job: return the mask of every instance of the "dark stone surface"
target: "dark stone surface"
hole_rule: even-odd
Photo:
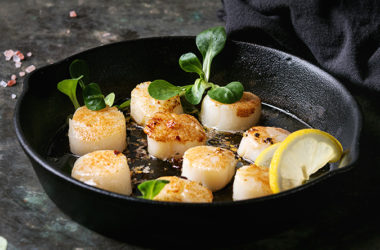
[[[99,1],[72,0],[60,1],[30,0],[7,1],[0,0],[0,53],[7,49],[20,50],[25,53],[31,51],[33,56],[24,61],[21,70],[33,63],[37,68],[51,63],[83,50],[112,42],[143,37],[174,35],[195,35],[202,30],[209,27],[223,24],[217,17],[217,11],[223,6],[219,0],[207,1],[198,0],[190,1],[162,0],[147,1],[119,0]],[[379,196],[380,157],[376,143],[380,143],[379,126],[380,117],[379,112],[378,95],[354,88],[350,88],[364,112],[364,131],[361,143],[362,147],[361,162],[357,168],[334,181],[338,182],[339,190],[335,190],[334,201],[326,205],[326,209],[311,216],[309,220],[291,226],[291,229],[234,248],[251,249],[380,249],[379,206],[376,202]],[[12,93],[18,96],[22,90],[22,78],[19,77],[16,86],[0,89],[0,236],[8,241],[8,249],[145,249],[140,246],[135,246],[113,240],[93,232],[71,220],[65,215],[51,202],[42,189],[33,171],[30,163],[18,144],[14,131],[12,121],[16,100],[11,98]],[[8,80],[12,74],[18,74],[19,70],[1,54],[0,59],[0,80]],[[69,18],[69,10],[76,10],[78,18]],[[253,222],[246,230],[256,227]]]

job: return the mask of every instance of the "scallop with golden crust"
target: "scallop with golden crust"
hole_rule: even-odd
[[[234,132],[243,131],[255,125],[259,121],[261,114],[261,102],[260,98],[252,93],[248,92],[244,92],[242,98],[238,101],[234,103],[230,104],[224,104],[212,99],[208,95],[204,98],[202,103],[200,115],[200,119],[202,123],[205,127],[213,128],[217,130],[230,132]]]
[[[77,155],[82,155],[97,150],[116,150],[122,152],[126,147],[127,142],[126,139],[126,123],[124,115],[115,107],[107,107],[98,111],[89,110],[86,106],[84,106],[77,109],[74,114],[72,119],[69,120],[69,131],[68,133],[71,152]]]
[[[181,158],[186,150],[192,147],[206,144],[206,134],[203,128],[196,118],[187,114],[179,114],[164,112],[159,112],[154,114],[145,126],[144,131],[148,137],[148,152],[157,158],[165,160],[171,158]]]
[[[175,96],[167,100],[157,100],[150,96],[148,92],[148,87],[151,82],[144,82],[139,84],[132,90],[131,95],[130,111],[132,119],[138,124],[142,126],[145,126],[147,122],[154,113],[159,112],[171,112],[179,114],[183,113],[183,110],[179,96]]]
[[[120,194],[129,195],[132,193],[130,170],[128,165],[126,156],[118,151],[110,150],[98,150],[84,155],[77,159],[71,173],[72,177],[89,185],[94,186],[109,191],[115,192]]]
[[[186,179],[174,176],[165,176],[157,179],[163,180],[167,180],[169,181],[160,192],[159,194],[154,197],[154,200],[162,201],[179,202],[204,202],[208,203],[213,201],[213,195],[210,190],[198,183],[193,181],[187,180]]]
[[[185,153],[183,159],[182,172],[182,176],[184,176],[191,180],[199,182],[214,192],[223,188],[230,182],[235,172],[237,161],[233,152],[229,150],[218,147],[210,146],[198,146],[189,149]]]
[[[254,162],[260,153],[266,148],[275,143],[283,141],[290,133],[290,132],[286,130],[281,128],[275,127],[255,126],[244,132],[243,137],[240,143],[238,150],[238,155],[242,157],[247,160]]]
[[[237,170],[235,176],[233,186],[233,200],[241,200],[255,198],[268,195],[272,193],[269,183],[269,168],[257,166],[253,164],[247,165],[242,167]]]

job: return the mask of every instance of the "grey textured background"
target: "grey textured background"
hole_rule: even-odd
[[[208,27],[225,24],[216,16],[222,5],[219,0],[195,0],[191,1],[169,0],[138,1],[128,0],[89,1],[83,0],[18,0],[12,1],[0,0],[0,80],[9,80],[12,74],[17,74],[20,70],[15,68],[14,63],[5,61],[2,52],[8,49],[19,50],[25,53],[31,51],[34,55],[23,62],[22,69],[32,64],[39,67],[49,64],[86,49],[113,42],[144,37],[175,35],[195,35]],[[0,89],[0,236],[8,240],[8,249],[144,249],[112,240],[89,230],[68,218],[51,202],[42,189],[33,171],[30,163],[17,141],[12,122],[16,99],[11,98],[12,93],[18,96],[22,90],[22,78],[18,78],[15,86]],[[377,213],[368,213],[368,208],[372,205],[366,197],[362,199],[359,192],[343,196],[344,206],[338,204],[330,206],[312,221],[306,221],[284,232],[234,248],[249,249],[334,249],[340,248],[349,249],[380,249],[380,238]],[[367,114],[367,135],[365,143],[372,143],[376,140],[370,135],[376,134],[379,118],[378,109],[362,93],[355,96]],[[365,182],[376,182],[379,175],[366,176],[358,174],[358,180]],[[367,186],[360,190],[378,198],[378,190]],[[69,10],[76,10],[78,18],[69,18]],[[376,151],[369,152],[368,157],[375,157]],[[358,186],[359,181],[351,184]]]

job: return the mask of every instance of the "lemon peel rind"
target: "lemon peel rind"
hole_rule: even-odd
[[[343,152],[343,148],[341,144],[335,137],[328,133],[318,129],[308,128],[310,129],[302,129],[294,132],[289,135],[281,144],[277,149],[273,155],[271,163],[269,169],[269,178],[270,176],[269,182],[271,190],[275,194],[284,191],[281,185],[278,181],[278,167],[284,151],[294,140],[294,138],[307,134],[312,134],[321,136],[329,138],[335,145],[339,152],[336,157],[329,160],[328,163],[339,161],[341,157]]]
[[[281,143],[282,142],[278,142],[278,143],[273,144],[263,150],[256,159],[255,161],[255,165],[265,167],[270,167],[268,166],[263,165],[264,161],[265,161],[266,155],[270,153],[270,151],[274,151],[272,155],[272,159],[274,153],[278,148]]]

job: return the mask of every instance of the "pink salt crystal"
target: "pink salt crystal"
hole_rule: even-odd
[[[27,55],[29,57],[33,56],[32,55],[32,52],[28,52]]]
[[[35,70],[37,68],[33,65],[31,65],[29,66],[25,69],[26,74],[27,73],[29,73]]]
[[[10,80],[7,82],[7,86],[10,87],[16,84],[16,81],[14,80]]]
[[[21,60],[21,58],[17,55],[15,54],[13,57],[13,61],[16,62],[20,62]]]
[[[73,10],[72,11],[71,10],[69,14],[71,18],[73,18],[77,17],[77,13]]]
[[[19,76],[21,77],[25,76],[26,73],[24,71],[20,71],[22,72],[19,72]]]
[[[18,62],[15,62],[15,66],[16,68],[20,68],[22,64],[19,60]]]
[[[5,50],[7,51],[3,51],[5,52],[3,53],[6,58],[7,62],[8,61],[14,56],[15,52],[12,50]]]
[[[12,80],[16,80],[17,77],[14,73],[11,77]]]
[[[16,51],[15,54],[20,60],[24,60],[25,57],[24,57],[23,53],[19,52],[21,51]]]
[[[7,87],[7,82],[6,82],[3,80],[0,81],[0,86],[5,87]]]

